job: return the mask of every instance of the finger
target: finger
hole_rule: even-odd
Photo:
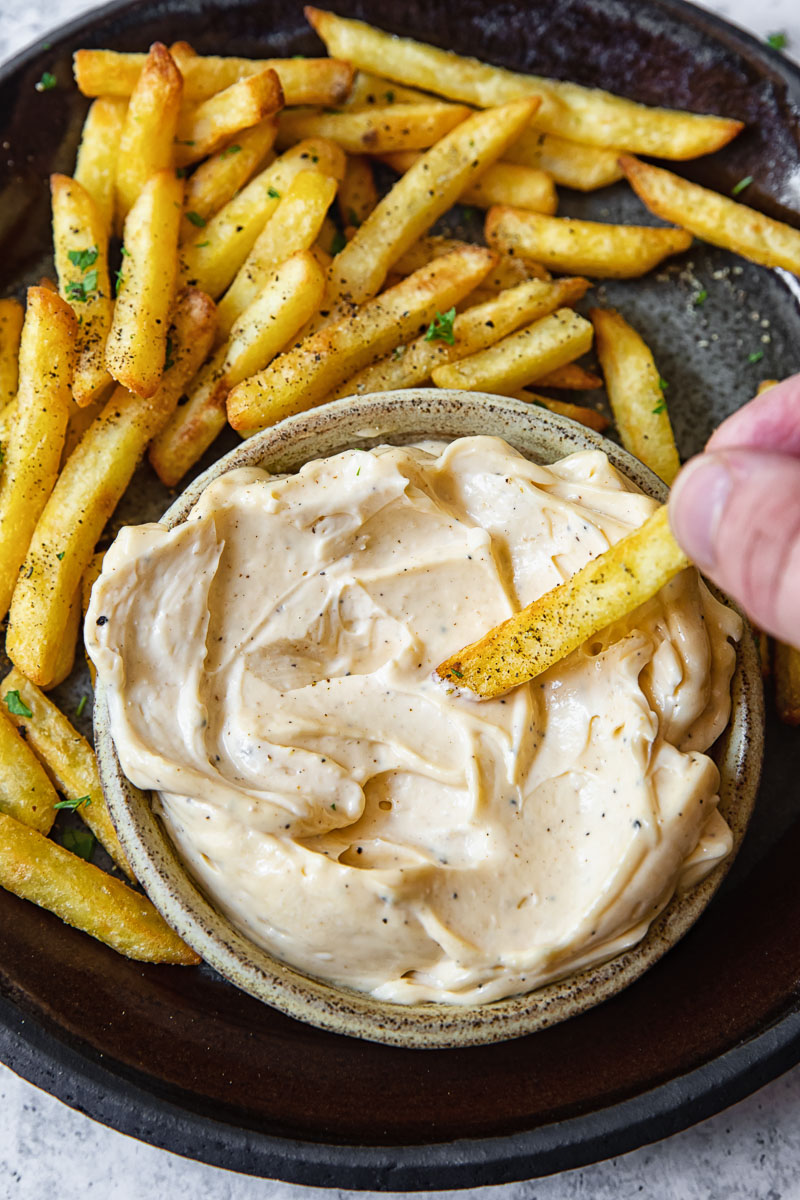
[[[800,642],[800,458],[760,451],[734,448],[705,453],[692,460],[679,474],[672,489],[669,506],[671,525],[678,541],[700,569],[742,605],[746,612],[760,627],[792,645]]]
[[[770,389],[747,404],[722,423],[709,440],[706,449],[715,451],[735,446],[767,450],[800,457],[800,375],[795,375]]]

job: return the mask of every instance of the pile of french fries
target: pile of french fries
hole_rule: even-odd
[[[525,399],[602,430],[609,422],[596,407],[570,402],[570,391],[596,389],[603,381],[577,359],[596,348],[620,440],[670,484],[680,466],[661,380],[650,349],[618,312],[595,308],[582,316],[575,308],[595,279],[639,277],[701,237],[759,263],[800,273],[800,233],[634,156],[680,160],[717,151],[742,129],[738,121],[644,106],[598,90],[509,72],[311,8],[305,11],[331,57],[261,60],[197,55],[188,43],[154,44],[146,54],[81,49],[74,57],[75,80],[90,102],[73,176],[51,178],[56,283],[46,280],[28,290],[26,309],[15,299],[0,300],[0,616],[8,615],[6,650],[13,663],[0,712],[0,883],[129,954],[158,961],[197,961],[139,893],[47,838],[59,803],[75,809],[124,873],[130,872],[105,808],[91,749],[44,694],[72,671],[84,601],[100,569],[97,543],[143,456],[166,486],[178,486],[226,426],[245,436],[333,398],[424,385],[489,392]],[[604,224],[557,217],[557,185],[590,191],[625,179],[666,226]],[[485,245],[431,233],[436,221],[457,203],[485,211]],[[798,654],[782,647],[775,660],[781,711],[800,722]],[[451,660],[448,678],[465,675],[465,655]],[[566,642],[587,636],[577,615]],[[667,543],[666,558],[677,571],[684,561]],[[532,389],[561,389],[560,400]]]

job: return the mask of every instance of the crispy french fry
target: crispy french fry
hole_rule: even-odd
[[[367,394],[421,385],[430,379],[434,368],[476,353],[494,344],[523,325],[539,319],[562,306],[576,303],[587,292],[588,281],[580,279],[562,279],[551,283],[535,280],[520,284],[479,305],[468,308],[454,318],[452,330],[453,343],[426,335],[362,370],[339,386],[329,398],[334,399],[356,394]]]
[[[247,258],[266,223],[274,213],[282,195],[287,191],[292,179],[302,170],[313,169],[339,180],[344,176],[345,155],[334,143],[320,139],[309,139],[292,148],[261,172],[206,223],[200,239],[182,244],[183,276],[187,281],[203,289],[215,298],[225,291]]]
[[[780,719],[785,723],[793,725],[800,725],[800,650],[781,642],[775,641],[774,659],[776,703]]]
[[[16,299],[2,299],[0,303],[0,410],[4,409],[16,396],[18,386],[20,341],[25,309]]]
[[[512,255],[499,253],[497,262],[482,283],[480,291],[486,291],[496,295],[508,288],[530,279],[537,279],[545,281],[550,281],[552,277],[548,271],[540,264],[531,259],[525,258],[518,258]]]
[[[337,185],[334,179],[317,171],[305,170],[295,176],[258,238],[250,254],[218,305],[218,337],[223,340],[229,333],[234,323],[255,299],[279,264],[297,252],[309,249],[319,234],[323,221],[336,193]]]
[[[127,98],[114,96],[101,96],[93,102],[86,117],[78,150],[74,178],[91,196],[103,222],[107,236],[112,232],[114,219],[115,187],[119,148],[127,110]]]
[[[173,301],[178,268],[177,253],[183,185],[172,171],[161,171],[149,178],[126,218],[124,234],[125,253],[111,328],[106,345],[106,364],[112,377],[128,389],[144,397],[152,397],[158,389],[164,369],[169,315]]]
[[[200,164],[186,182],[184,210],[193,214],[193,220],[184,217],[181,227],[181,241],[204,240],[196,223],[198,218],[205,222],[231,200],[256,172],[265,166],[273,146],[277,130],[277,123],[274,118],[266,118],[250,128],[240,132],[234,140],[222,148],[205,162]]]
[[[317,240],[316,244],[319,249],[327,258],[326,268],[329,269],[332,258],[337,249],[337,243],[340,239],[340,233],[330,216],[326,216],[323,221]]]
[[[199,374],[189,394],[188,402],[175,411],[170,421],[152,443],[149,454],[151,463],[166,486],[174,486],[204,452],[224,427],[226,419],[225,400],[230,388],[267,365],[292,339],[318,308],[324,292],[324,274],[310,251],[300,251],[276,267],[256,297],[234,324],[228,341]]]
[[[182,77],[168,50],[160,43],[155,43],[152,47],[130,98],[119,144],[115,185],[115,208],[117,232],[121,231],[128,213],[150,177],[154,174],[174,167],[175,138],[182,94]]]
[[[288,111],[281,114],[278,124],[278,146],[285,148],[306,137],[322,137],[333,141],[350,154],[386,154],[394,151],[428,149],[471,114],[466,106],[432,100],[426,105],[392,105],[380,108],[331,113],[325,112]]]
[[[378,204],[378,195],[371,163],[365,155],[352,155],[347,158],[345,174],[338,191],[337,201],[342,224],[353,229],[360,227]]]
[[[680,229],[658,227],[617,225],[553,217],[498,205],[488,211],[485,227],[487,242],[502,252],[529,257],[550,269],[564,273],[578,273],[601,278],[628,278],[642,275],[655,267],[666,257],[686,250],[691,244],[691,235]]]
[[[58,796],[42,764],[3,709],[0,713],[0,812],[6,814],[46,835],[52,827],[56,813],[55,805],[58,801]],[[2,691],[5,698],[12,689],[7,688]]]
[[[19,576],[12,603],[7,638],[7,654],[29,679],[45,688],[53,682],[61,642],[69,617],[69,608],[102,530],[125,490],[148,443],[169,418],[186,385],[209,350],[214,335],[214,307],[208,296],[192,291],[177,304],[171,338],[174,363],[165,371],[159,391],[148,401],[118,387],[66,463],[37,524],[28,550],[29,570]]]
[[[602,387],[603,380],[598,376],[575,363],[568,363],[537,379],[537,386],[570,390],[594,390]]]
[[[349,94],[340,107],[347,109],[360,109],[380,107],[397,103],[401,104],[428,103],[433,99],[430,94],[416,89],[404,87],[384,77],[366,72],[360,71],[355,74]]]
[[[117,836],[104,796],[93,749],[62,712],[48,697],[16,668],[12,669],[0,686],[3,696],[13,690],[31,715],[16,713],[10,717],[66,800],[75,805],[75,811],[95,835],[118,866],[133,880],[134,875]]]
[[[552,399],[524,389],[514,394],[514,398],[528,402],[545,408],[559,415],[567,417],[598,432],[602,432],[609,426],[609,421],[602,413],[592,408]],[[537,381],[537,386],[541,385],[541,381]]]
[[[325,304],[331,307],[345,296],[357,304],[376,295],[392,266],[447,208],[451,206],[474,178],[498,157],[529,120],[536,107],[536,100],[520,101],[468,117],[418,160],[397,182],[356,232],[352,239],[334,260]]]
[[[79,321],[76,361],[72,389],[74,399],[80,407],[88,405],[112,382],[105,364],[105,349],[113,314],[108,264],[108,235],[105,223],[88,191],[73,179],[55,173],[51,178],[54,254],[60,294],[72,307]]]
[[[76,404],[71,405],[61,460],[62,466],[66,461],[94,420],[99,414],[107,401],[116,385],[114,381],[109,377],[109,388],[103,390],[93,402],[88,405],[81,407]]]
[[[191,164],[213,153],[237,134],[256,125],[264,119],[276,114],[283,107],[283,95],[276,71],[269,69],[245,78],[183,113],[178,122],[175,147],[175,162],[179,167]]]
[[[89,606],[93,586],[100,574],[106,551],[100,551],[93,555],[81,580],[81,612],[84,619]],[[94,689],[96,678],[96,669],[89,655],[85,651],[85,660],[90,676],[92,686]]]
[[[422,237],[413,243],[392,266],[392,273],[404,277],[425,266],[435,259],[456,250],[461,250],[472,243],[458,239],[435,235]],[[497,270],[497,263],[492,269],[492,275]]]
[[[641,337],[616,310],[595,309],[589,313],[595,330],[597,352],[605,377],[609,401],[623,446],[641,460],[670,486],[680,468],[680,462],[670,421],[662,383],[651,352]]]
[[[332,58],[265,59],[259,60],[229,57],[186,55],[173,46],[172,51],[180,56],[179,66],[184,80],[184,99],[194,101],[205,100],[244,78],[272,68],[278,75],[287,105],[335,105],[346,101],[355,71],[350,63]],[[79,90],[86,96],[130,96],[137,84],[146,58],[144,53],[123,53],[106,50],[78,50],[74,56],[74,74]]]
[[[406,341],[429,324],[438,310],[444,312],[470,291],[492,265],[491,253],[480,247],[466,247],[436,260],[349,315],[341,318],[306,339],[297,347],[282,354],[266,370],[238,385],[228,396],[228,418],[236,430],[250,432],[319,403],[332,390],[371,361]]]
[[[756,395],[760,395],[777,385],[778,380],[772,379],[768,379],[763,381],[759,384]]]
[[[74,665],[78,638],[81,626],[81,618],[80,589],[77,589],[70,603],[62,637],[58,649],[51,686],[56,687],[66,679],[71,673]]]
[[[512,72],[405,38],[389,35],[364,23],[307,7],[306,16],[332,55],[344,57],[358,69],[385,75],[400,82],[484,108],[533,94],[542,97],[542,105],[535,118],[536,128],[586,144],[611,147],[667,158],[690,158],[713,152],[731,140],[743,128],[741,121],[645,106],[597,89],[590,89],[572,83]]]
[[[653,596],[690,563],[670,532],[666,507],[661,505],[641,526],[589,562],[567,581],[544,595],[436,668],[439,678],[469,689],[482,698],[496,697],[542,673],[613,622],[625,617]]]
[[[0,484],[0,615],[5,616],[38,519],[56,482],[71,402],[70,388],[75,359],[75,345],[78,326],[71,308],[57,294],[41,288],[30,288],[20,347],[18,395],[13,408],[14,421],[4,443],[4,460]]]
[[[690,233],[714,245],[731,250],[749,260],[770,267],[781,267],[795,274],[800,274],[800,231],[771,218],[735,200],[689,182],[669,171],[646,164],[628,156],[621,156],[620,163],[630,184],[650,211],[663,218],[674,222]]]
[[[437,386],[477,391],[504,393],[512,392],[583,354],[592,346],[592,325],[571,309],[562,308],[488,348],[460,361],[433,369],[432,377]]]
[[[584,191],[588,191],[608,186],[622,178],[623,173],[618,161],[619,150],[582,144],[531,128],[523,131],[520,136],[506,151],[504,157],[508,162],[542,170],[548,173],[557,184]]]
[[[557,208],[557,198],[552,177],[542,170],[505,162],[496,162],[488,167],[462,194],[459,199],[463,203],[482,208],[488,208],[494,205],[507,205],[553,215]],[[402,174],[419,159],[419,153],[414,151],[403,151],[398,153],[381,154],[379,159]]]
[[[68,924],[93,936],[127,957],[141,961],[197,966],[201,959],[166,924],[148,898],[34,830],[8,816],[0,814],[0,886],[20,897],[52,912]]]

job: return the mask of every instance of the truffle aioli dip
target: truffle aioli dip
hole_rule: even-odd
[[[601,451],[578,452],[549,467],[533,464],[496,437],[469,437],[445,445],[350,450],[281,478],[253,468],[231,471],[208,485],[185,523],[169,531],[157,523],[123,529],[109,550],[87,614],[86,641],[108,697],[112,732],[124,772],[137,786],[158,792],[157,807],[185,864],[215,905],[255,942],[301,971],[388,1001],[475,1004],[524,992],[621,952],[639,941],[678,887],[691,886],[730,852],[732,835],[717,809],[718,769],[704,753],[727,725],[739,617],[712,597],[693,568],[682,573],[648,603],[532,682],[499,699],[479,702],[431,679],[437,663],[560,582],[644,520],[656,505],[618,474]]]

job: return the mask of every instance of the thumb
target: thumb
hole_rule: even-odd
[[[770,452],[732,447],[704,453],[691,460],[678,476],[671,492],[669,507],[670,522],[677,540],[698,567],[739,603],[760,627],[788,643],[800,646],[800,459]]]

